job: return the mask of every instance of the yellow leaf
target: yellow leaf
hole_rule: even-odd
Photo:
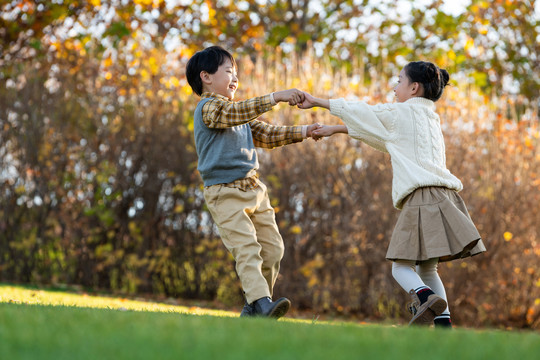
[[[170,84],[171,82],[172,86],[177,87],[181,84],[180,83],[179,79],[174,76],[173,75],[170,79]]]
[[[144,69],[142,69],[140,73],[141,75],[142,80],[144,81],[148,80],[150,75],[149,75],[148,71],[147,71]]]
[[[187,95],[191,95],[192,94],[192,90],[190,86],[186,85],[182,87],[182,92]]]
[[[474,40],[471,38],[469,38],[466,43],[465,46],[465,50],[467,51],[474,47]]]
[[[325,80],[323,84],[323,89],[326,91],[330,90],[332,86],[332,82],[329,80]]]
[[[159,69],[159,67],[158,65],[155,57],[150,57],[148,61],[148,65],[150,70],[153,75],[156,75]]]
[[[90,0],[90,4],[95,7],[99,7],[101,5],[101,1],[99,0]]]
[[[504,240],[508,242],[509,241],[513,238],[513,234],[509,232],[506,232],[503,234]]]
[[[301,234],[302,230],[300,226],[296,225],[292,227],[291,227],[290,231],[294,234]]]
[[[153,2],[153,0],[134,0],[134,3],[138,5],[147,6],[152,4]]]

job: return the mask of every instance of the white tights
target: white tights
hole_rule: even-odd
[[[416,262],[407,260],[398,260],[393,262],[392,269],[392,275],[401,287],[408,292],[412,289],[416,289],[423,286],[428,286],[438,295],[442,297],[448,303],[447,297],[444,286],[437,272],[438,258],[434,258],[422,262],[418,265],[415,266]],[[442,314],[450,314],[448,306]]]

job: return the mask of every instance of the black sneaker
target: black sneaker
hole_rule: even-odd
[[[255,311],[254,315],[257,316],[276,318],[276,319],[281,317],[285,315],[289,309],[291,304],[287,298],[280,298],[273,303],[269,297],[263,297],[263,298],[256,300],[253,305]]]
[[[255,311],[254,306],[253,304],[249,304],[246,302],[241,312],[240,317],[251,317],[255,315]]]

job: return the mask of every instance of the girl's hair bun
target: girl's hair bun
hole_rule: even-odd
[[[439,67],[439,70],[441,74],[442,86],[443,88],[448,85],[449,81],[449,73],[444,69],[440,69]]]
[[[431,62],[419,61],[408,63],[405,67],[405,73],[411,82],[417,82],[422,84],[424,92],[423,97],[436,102],[442,95],[444,88],[449,84],[449,74],[445,69],[441,69]]]

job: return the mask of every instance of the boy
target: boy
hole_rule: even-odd
[[[196,53],[188,62],[186,70],[187,79],[194,92],[201,97],[194,114],[194,128],[196,149],[199,159],[198,168],[204,183],[204,195],[207,206],[219,230],[223,243],[233,256],[246,300],[241,316],[260,316],[278,318],[286,314],[290,306],[290,301],[283,297],[274,302],[271,298],[284,250],[283,241],[276,224],[274,211],[270,204],[266,186],[257,178],[258,160],[255,147],[272,148],[302,141],[318,128],[318,124],[306,126],[274,126],[255,119],[260,115],[270,110],[277,102],[287,102],[292,106],[304,101],[304,93],[296,89],[285,90],[239,102],[232,102],[238,86],[236,62],[229,52],[218,46],[212,46]]]

